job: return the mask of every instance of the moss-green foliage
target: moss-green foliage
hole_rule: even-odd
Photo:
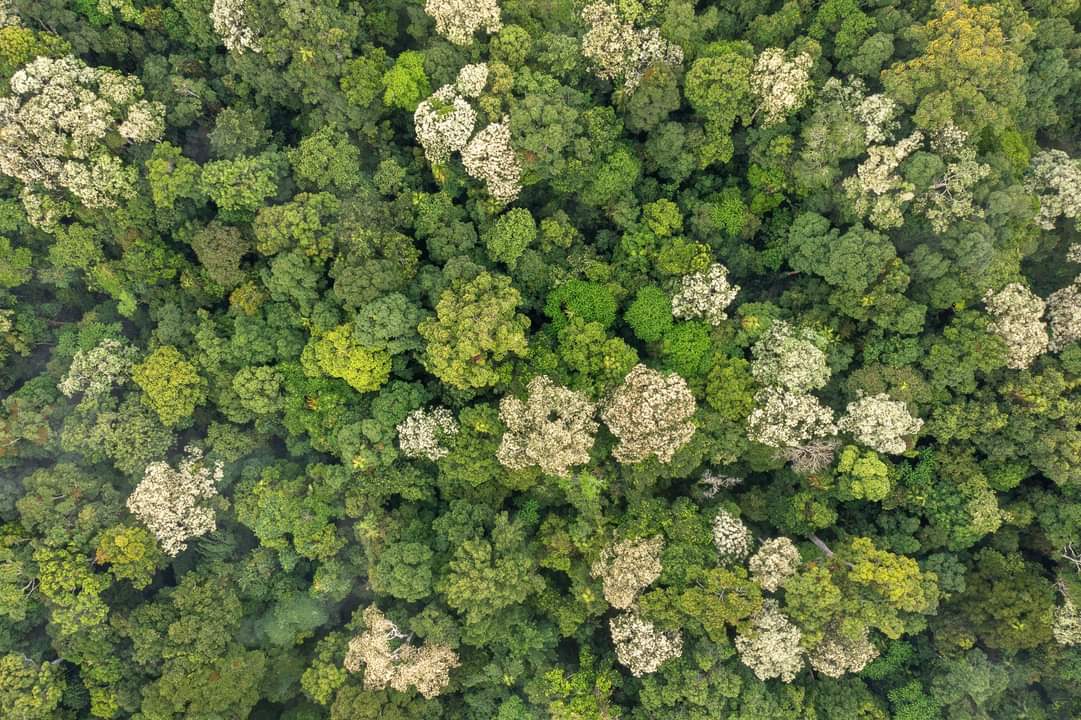
[[[613,720],[834,720],[1046,720],[1081,717],[1081,341],[1077,340],[1081,0],[600,0],[385,0],[0,0],[0,628],[0,717],[4,720]],[[54,113],[63,60],[47,86],[20,72],[29,62],[69,57],[116,72],[90,90],[131,113],[102,116],[88,94],[73,113]],[[849,404],[884,394],[923,424],[896,455],[860,444],[886,432],[842,422]],[[503,465],[593,424],[587,460],[563,478]],[[583,417],[512,412],[538,375],[589,400]],[[387,617],[396,685],[382,685],[379,667],[360,662],[368,607]],[[790,353],[762,372],[775,322],[818,337],[825,360]],[[460,99],[420,132],[456,145],[444,163],[429,163],[413,115],[435,93]],[[984,298],[1017,282],[1046,305],[992,318]],[[618,462],[613,453],[630,435],[658,447],[679,444],[668,461]],[[125,507],[139,483],[165,479],[153,524]],[[160,523],[206,530],[174,558],[161,551]],[[821,381],[807,396],[763,384],[805,375],[810,361]],[[609,548],[657,548],[613,570]],[[1027,368],[1009,367],[1019,345],[1041,349]],[[163,107],[161,139],[138,140]],[[606,600],[634,594],[630,620]],[[662,375],[655,391],[633,395],[641,377]],[[101,208],[76,203],[98,192],[117,201]],[[777,616],[800,634],[762,632]],[[792,448],[756,442],[807,434]],[[662,648],[676,656],[639,675]],[[734,302],[709,278],[740,286]],[[762,679],[785,661],[796,675]],[[614,643],[611,622],[635,635]]]

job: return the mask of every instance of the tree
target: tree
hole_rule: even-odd
[[[514,208],[500,216],[492,226],[483,235],[489,258],[498,262],[502,262],[513,270],[523,251],[536,240],[537,228],[532,216],[528,210],[521,208]]]
[[[658,631],[653,623],[631,612],[626,612],[612,618],[609,623],[612,640],[618,661],[630,670],[631,674],[637,677],[657,671],[664,663],[681,655],[683,651],[682,635],[677,631]]]
[[[134,198],[136,171],[113,153],[109,144],[152,142],[161,138],[164,128],[164,106],[143,99],[143,87],[137,79],[106,68],[90,68],[74,57],[52,58],[43,56],[33,60],[13,75],[10,82],[13,93],[0,103],[1,151],[0,172],[20,180],[30,193],[65,191],[88,208],[113,208],[121,201]]]
[[[433,462],[446,456],[449,451],[439,443],[443,437],[455,435],[459,432],[459,425],[450,411],[442,407],[437,407],[430,410],[418,409],[409,414],[397,427],[399,443],[402,453],[409,457],[424,457]]]
[[[434,165],[445,164],[450,158],[451,154],[463,150],[473,133],[477,117],[475,110],[464,97],[458,94],[454,86],[444,85],[431,96],[418,105],[414,113],[414,123],[417,139],[423,148],[428,161]]]
[[[702,318],[711,325],[718,326],[727,318],[726,309],[738,294],[740,287],[729,282],[727,278],[728,269],[718,263],[712,263],[708,270],[684,276],[680,281],[680,287],[671,300],[672,314],[678,318]]]
[[[774,321],[767,332],[753,346],[752,376],[762,385],[778,388],[795,393],[802,393],[822,387],[828,382],[831,372],[827,364],[824,349],[825,337],[808,328],[795,329],[785,321]]]
[[[766,591],[775,592],[784,584],[785,580],[795,574],[800,563],[800,554],[791,540],[785,537],[779,537],[765,541],[750,559],[748,566],[755,581]]]
[[[988,291],[983,299],[992,317],[991,330],[1004,340],[1008,349],[1007,366],[1014,369],[1025,369],[1048,348],[1048,339],[1046,326],[1042,320],[1046,304],[1020,283],[1010,283],[998,292]]]
[[[524,355],[527,348],[525,331],[529,324],[528,317],[514,312],[520,301],[520,294],[512,287],[508,278],[484,272],[473,279],[443,292],[436,306],[436,317],[423,320],[417,329],[427,343],[424,361],[429,370],[446,383],[461,389],[483,388],[508,380],[510,367],[503,363],[510,355]]]
[[[620,440],[612,455],[621,463],[641,462],[651,456],[663,463],[669,463],[677,451],[691,440],[696,428],[692,418],[696,409],[696,402],[682,377],[674,374],[664,374],[640,364],[632,368],[600,413],[609,430]]]
[[[140,363],[133,366],[132,379],[144,391],[144,402],[155,411],[166,426],[175,426],[191,416],[197,406],[205,402],[207,384],[194,365],[188,362],[176,348],[170,345],[164,345],[157,348]]]
[[[381,78],[384,89],[383,102],[388,108],[398,108],[410,112],[414,112],[423,99],[431,93],[430,84],[424,69],[424,55],[418,51],[406,50],[396,57],[393,67],[385,72]]]
[[[67,715],[61,705],[67,685],[63,669],[58,663],[50,662],[37,663],[20,653],[10,652],[0,658],[0,709],[6,718],[14,720],[60,720]]]
[[[213,531],[216,527],[215,511],[200,502],[212,499],[218,494],[217,485],[223,477],[223,468],[220,462],[212,466],[204,465],[202,450],[192,445],[185,449],[186,456],[175,469],[164,462],[155,462],[147,466],[142,480],[126,501],[128,509],[154,533],[166,555],[175,556],[187,548],[187,540]]]
[[[391,365],[390,356],[384,350],[362,346],[357,340],[353,326],[348,324],[340,325],[317,337],[311,339],[305,349],[305,353],[309,354],[315,367],[330,376],[342,379],[359,392],[370,392],[382,386],[389,378]]]
[[[767,599],[758,613],[751,618],[751,628],[748,634],[736,634],[735,645],[741,660],[761,680],[779,678],[786,683],[792,682],[804,666],[801,644],[802,633],[779,609],[775,600]]]
[[[712,528],[713,542],[722,558],[722,562],[742,562],[751,552],[754,539],[750,531],[738,517],[722,509],[714,518]]]
[[[778,48],[767,48],[757,57],[749,79],[751,92],[756,96],[758,103],[757,112],[763,113],[763,125],[772,125],[783,121],[786,116],[802,107],[811,93],[810,71],[813,61],[810,55],[802,53],[790,60],[786,59],[784,51]]]
[[[844,432],[851,432],[857,441],[880,452],[894,454],[900,454],[909,448],[905,438],[916,435],[923,426],[923,421],[911,416],[903,402],[893,400],[883,393],[860,398],[847,406],[846,413],[838,422],[838,429]]]
[[[449,646],[427,643],[418,648],[407,643],[409,636],[401,632],[395,624],[388,620],[376,606],[370,605],[363,611],[363,619],[367,630],[349,641],[344,663],[346,670],[354,673],[364,669],[364,686],[370,690],[378,690],[389,686],[401,693],[413,686],[426,700],[435,697],[444,691],[449,683],[449,671],[459,666],[458,656]]]
[[[913,118],[918,127],[934,130],[951,121],[975,137],[985,128],[1000,130],[1008,127],[1024,101],[1019,71],[1025,61],[1020,56],[1032,33],[1031,26],[1023,21],[1015,22],[995,6],[973,6],[960,0],[937,0],[934,14],[926,23],[911,27],[911,34],[920,52],[910,60],[897,63],[882,72],[882,81],[889,95],[907,107],[914,108]]]
[[[505,117],[499,122],[492,123],[476,133],[462,150],[461,155],[463,165],[469,175],[484,182],[488,192],[498,204],[503,205],[514,201],[520,193],[522,168],[511,142],[510,119]]]
[[[497,455],[500,463],[509,468],[517,470],[536,465],[549,475],[567,476],[572,466],[587,463],[599,424],[593,419],[597,407],[582,394],[556,385],[547,376],[541,375],[532,379],[527,387],[528,396],[525,403],[510,394],[500,401],[500,418],[506,428]]]
[[[1030,174],[1026,179],[1026,189],[1038,197],[1040,206],[1037,221],[1041,227],[1047,230],[1054,230],[1058,217],[1076,218],[1081,210],[1081,200],[1076,193],[1081,179],[1081,163],[1071,158],[1062,150],[1053,149],[1040,152],[1032,158]]]
[[[683,61],[683,49],[665,40],[656,28],[639,29],[622,17],[619,8],[605,2],[593,2],[583,8],[581,18],[590,28],[582,39],[582,55],[595,65],[597,77],[608,80],[623,79],[626,90],[633,91],[639,84],[643,76],[651,67],[662,64],[677,65]]]
[[[478,0],[477,2],[465,3],[458,0],[426,0],[425,12],[434,19],[437,32],[452,42],[459,45],[470,45],[473,41],[475,32],[482,28],[488,33],[498,33],[502,28],[499,5],[496,0]]]
[[[613,607],[624,610],[630,608],[641,591],[655,581],[661,575],[662,567],[660,556],[664,546],[663,537],[656,536],[648,539],[626,540],[605,547],[598,559],[593,564],[590,572],[593,578],[598,578],[602,581],[605,600]]]

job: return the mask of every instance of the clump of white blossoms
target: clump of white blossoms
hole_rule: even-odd
[[[900,227],[904,223],[903,206],[915,198],[915,186],[901,177],[897,172],[898,167],[909,155],[921,146],[924,138],[921,132],[917,131],[895,145],[874,145],[868,148],[868,157],[858,166],[856,174],[845,179],[842,186],[856,213],[861,217],[867,217],[873,225],[881,229]]]
[[[444,85],[431,96],[419,104],[414,113],[414,125],[418,141],[424,149],[426,158],[433,164],[445,163],[453,153],[465,147],[473,132],[477,117],[476,112],[466,99],[457,93],[453,85]]]
[[[71,397],[78,393],[84,393],[88,397],[100,397],[110,392],[114,386],[130,381],[132,368],[138,356],[138,350],[120,341],[111,338],[103,340],[95,347],[87,351],[78,350],[75,354],[67,374],[57,386],[65,396]]]
[[[715,473],[709,470],[705,470],[697,483],[706,487],[702,492],[703,496],[707,498],[712,498],[722,489],[732,489],[742,483],[744,479],[731,476],[723,476]]]
[[[605,2],[592,2],[582,10],[581,17],[590,28],[582,38],[582,53],[593,65],[597,76],[602,79],[611,80],[622,79],[627,90],[632,91],[636,88],[645,72],[651,67],[662,64],[677,65],[683,61],[683,48],[664,40],[657,28],[636,28],[633,23],[622,18],[617,8]]]
[[[623,665],[628,668],[633,676],[638,677],[657,671],[665,661],[680,657],[684,648],[680,631],[661,631],[656,629],[652,622],[642,618],[634,612],[626,612],[611,618],[610,623],[610,630],[617,660]]]
[[[211,12],[211,19],[214,30],[221,39],[224,46],[231,52],[240,53],[246,51],[261,52],[256,33],[249,25],[246,10],[247,0],[214,0]]]
[[[1051,337],[1049,345],[1051,350],[1057,352],[1081,338],[1081,276],[1071,284],[1054,292],[1048,297],[1046,305],[1048,321]]]
[[[12,4],[12,0],[0,0],[0,28],[5,27],[17,27],[21,26],[21,21],[17,13]]]
[[[809,54],[802,53],[789,60],[782,48],[767,48],[757,58],[750,77],[750,87],[758,102],[757,112],[763,114],[763,124],[767,126],[783,122],[788,115],[802,107],[811,95],[813,86],[809,74],[814,61]]]
[[[1081,644],[1081,612],[1069,599],[1065,599],[1063,604],[1055,608],[1052,630],[1055,640],[1059,645],[1072,646]]]
[[[446,456],[450,451],[440,444],[443,437],[456,435],[459,431],[459,425],[449,409],[442,407],[436,407],[430,410],[418,409],[410,413],[397,427],[400,448],[403,455],[416,458],[421,457],[436,461]]]
[[[660,558],[664,545],[663,537],[658,536],[646,539],[625,540],[605,548],[591,567],[592,577],[601,579],[605,598],[609,604],[618,609],[625,609],[631,606],[640,591],[649,585],[660,576],[662,569]]]
[[[1047,350],[1049,343],[1046,326],[1042,319],[1046,303],[1020,283],[1010,283],[998,292],[988,291],[983,299],[992,318],[990,329],[1006,343],[1008,350],[1008,368],[1023,369],[1029,367],[1033,361]]]
[[[890,454],[901,454],[907,450],[906,438],[913,436],[923,427],[923,420],[911,416],[904,402],[893,400],[885,393],[881,393],[861,398],[848,404],[845,414],[838,423],[839,429],[852,435],[858,442],[879,452]]]
[[[583,394],[557,385],[547,376],[541,375],[532,379],[527,388],[529,398],[524,402],[511,395],[503,397],[500,406],[500,418],[506,427],[497,456],[500,463],[511,469],[521,469],[536,465],[549,475],[566,476],[572,466],[587,463],[599,424],[593,419],[597,407]]]
[[[1081,243],[1073,242],[1068,248],[1066,254],[1066,261],[1073,263],[1081,263]]]
[[[795,574],[800,564],[800,556],[798,550],[788,537],[779,537],[765,541],[758,550],[750,559],[748,566],[755,582],[766,591],[775,592],[787,579]]]
[[[170,556],[175,556],[187,547],[187,540],[216,530],[215,511],[201,503],[218,495],[217,486],[223,476],[223,467],[220,461],[209,467],[204,464],[202,449],[189,445],[185,450],[186,455],[175,470],[165,462],[153,462],[146,467],[143,479],[128,498],[126,508],[155,534],[163,551]]]
[[[1081,212],[1081,162],[1071,158],[1061,150],[1044,150],[1032,158],[1030,172],[1025,184],[1027,190],[1037,196],[1040,206],[1036,220],[1040,227],[1049,230],[1054,229],[1057,219],[1063,216],[1074,220]]]
[[[676,373],[661,373],[640,364],[632,368],[612,396],[602,413],[602,419],[619,441],[612,454],[620,463],[637,463],[653,455],[662,463],[670,462],[675,453],[690,441],[696,429],[692,418],[696,410],[696,401],[685,380]]]
[[[762,385],[782,388],[792,392],[801,393],[825,386],[829,381],[831,374],[826,355],[821,346],[825,344],[820,334],[808,328],[794,329],[787,321],[775,320],[769,329],[752,347],[752,376]]]
[[[496,0],[426,0],[424,11],[434,19],[437,32],[456,45],[468,45],[472,43],[476,32],[482,28],[488,33],[498,33],[502,28],[500,8]]]
[[[462,150],[461,156],[464,167],[469,175],[484,182],[490,195],[500,203],[509,203],[517,198],[521,190],[521,167],[510,141],[510,132],[509,119],[505,117],[501,122],[490,124],[475,135]]]
[[[808,394],[789,392],[785,390],[771,387],[760,391],[754,397],[754,408],[748,418],[748,437],[753,441],[780,449],[806,446],[812,442],[831,437],[837,433],[832,410],[817,398]]]
[[[455,85],[458,91],[465,97],[474,98],[478,97],[482,92],[487,83],[489,72],[486,62],[476,64],[467,64],[460,69],[456,79]]]
[[[832,76],[824,84],[819,94],[820,102],[834,103],[844,111],[848,112],[864,128],[864,139],[867,144],[878,144],[891,140],[894,132],[899,126],[897,118],[902,108],[890,97],[882,93],[868,95],[865,82],[860,77],[852,77],[845,81]]]
[[[868,638],[868,632],[866,627],[858,638],[852,639],[833,631],[828,632],[824,638],[808,655],[809,663],[814,670],[828,677],[838,678],[847,673],[857,673],[878,656],[878,651]]]
[[[164,105],[143,99],[143,88],[138,79],[107,68],[91,68],[75,57],[58,58],[38,57],[16,72],[10,80],[11,94],[0,98],[0,172],[21,181],[30,192],[68,192],[87,208],[112,208],[121,200],[134,196],[138,172],[114,155],[109,146],[124,142],[143,143],[159,140],[164,132]]]
[[[761,680],[778,678],[787,683],[793,681],[804,665],[801,646],[802,632],[780,610],[776,600],[766,598],[760,611],[752,617],[750,631],[736,635],[735,644],[742,662]]]
[[[741,561],[749,555],[753,544],[753,535],[738,517],[724,510],[720,510],[713,520],[712,531],[714,543],[724,562]]]
[[[718,326],[728,317],[725,311],[739,292],[740,286],[729,283],[727,267],[718,263],[714,263],[705,271],[682,276],[679,289],[672,300],[673,315],[678,318],[702,318],[711,325]]]
[[[411,686],[427,699],[438,696],[449,684],[449,672],[460,664],[457,654],[448,646],[426,642],[419,648],[408,643],[409,636],[401,632],[396,625],[386,618],[375,605],[366,608],[363,614],[366,630],[349,642],[344,662],[345,669],[354,674],[364,668],[364,687],[369,690],[380,690],[389,687],[399,692],[406,692]]]

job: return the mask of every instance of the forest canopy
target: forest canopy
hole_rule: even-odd
[[[1052,720],[1081,717],[1081,1],[1055,0],[0,0],[0,718],[7,720]]]

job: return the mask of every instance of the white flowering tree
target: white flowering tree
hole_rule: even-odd
[[[784,50],[777,48],[767,48],[757,58],[750,77],[750,87],[757,100],[757,113],[761,114],[763,125],[769,126],[783,122],[787,116],[801,108],[811,96],[813,89],[809,73],[814,62],[809,54],[802,53],[790,59],[786,55]]]
[[[679,288],[672,300],[673,315],[678,318],[701,318],[712,325],[717,326],[727,319],[726,310],[739,292],[740,287],[729,282],[727,267],[718,263],[714,263],[706,270],[681,277]]]
[[[787,683],[792,682],[803,667],[802,632],[781,611],[776,601],[766,598],[760,611],[752,617],[749,630],[736,635],[735,644],[741,660],[761,680],[778,678]]]
[[[662,567],[660,558],[664,545],[663,537],[657,536],[652,538],[625,540],[606,547],[591,568],[591,576],[602,581],[604,595],[609,604],[618,609],[627,609],[633,604],[639,592],[657,579],[661,575]]]
[[[501,12],[497,0],[426,0],[425,12],[434,19],[437,32],[445,37],[451,42],[458,45],[469,45],[473,42],[476,31],[483,29],[486,33],[497,33],[502,29]]]
[[[892,400],[885,392],[860,398],[848,405],[845,414],[838,423],[839,429],[852,435],[858,442],[879,452],[890,454],[900,454],[908,449],[907,439],[918,433],[923,425],[923,420],[911,416],[904,402]]]
[[[626,90],[633,91],[649,68],[660,64],[677,65],[683,61],[683,48],[664,39],[657,28],[636,28],[632,21],[621,17],[619,8],[606,2],[592,2],[583,8],[581,16],[589,29],[582,39],[582,54],[591,64],[597,77],[608,80],[622,80]]]
[[[521,191],[521,165],[511,144],[509,118],[504,117],[501,122],[490,124],[475,134],[461,151],[462,162],[469,176],[484,182],[490,196],[499,203],[504,204],[514,201]]]
[[[696,429],[692,418],[696,410],[696,402],[685,380],[676,373],[664,374],[640,364],[631,369],[602,411],[602,419],[619,441],[612,454],[620,463],[637,463],[653,455],[662,463],[670,462],[675,453],[690,441]]]
[[[354,674],[364,669],[364,687],[369,690],[380,690],[389,687],[399,692],[405,692],[412,687],[426,699],[434,698],[442,693],[449,684],[449,672],[460,664],[457,654],[449,646],[427,642],[419,647],[409,644],[410,636],[402,632],[376,606],[372,605],[364,609],[363,616],[366,630],[349,641],[344,663],[345,669]]]
[[[837,428],[834,422],[833,411],[813,395],[790,392],[782,389],[770,387],[760,391],[755,395],[754,407],[748,418],[747,427],[748,437],[753,441],[779,449],[801,447],[836,435]]]
[[[990,325],[991,330],[1006,342],[1008,350],[1007,366],[1014,369],[1023,369],[1029,367],[1033,361],[1047,350],[1049,342],[1046,326],[1042,319],[1046,303],[1020,283],[1010,283],[997,292],[988,291],[982,299],[993,319]]]
[[[800,562],[800,556],[798,550],[791,540],[786,537],[779,537],[765,541],[750,559],[748,566],[755,582],[763,589],[769,592],[774,592],[782,586],[785,581],[797,572]]]
[[[414,114],[414,125],[418,141],[424,149],[426,158],[433,164],[439,164],[447,162],[453,152],[458,152],[465,147],[473,133],[477,116],[475,110],[463,96],[458,94],[454,85],[444,85],[431,96],[419,104]]]
[[[436,461],[446,456],[449,451],[440,442],[446,437],[456,435],[459,431],[459,425],[450,410],[444,407],[436,407],[431,409],[418,409],[410,413],[397,427],[400,448],[403,455],[415,458],[425,458],[432,461]]]
[[[825,341],[820,334],[808,328],[795,329],[786,321],[776,320],[770,328],[752,347],[752,373],[756,381],[765,386],[780,388],[795,393],[802,393],[825,386],[832,375],[823,348]]]
[[[815,671],[832,678],[838,678],[847,673],[857,673],[878,656],[878,649],[870,642],[868,630],[865,626],[856,637],[848,637],[835,628],[827,632],[825,636],[808,654],[808,662]]]
[[[1032,158],[1029,176],[1026,180],[1026,188],[1038,198],[1040,205],[1037,221],[1043,229],[1054,230],[1058,217],[1064,217],[1075,220],[1081,212],[1081,161],[1070,158],[1064,151],[1054,149],[1040,152]]]
[[[231,52],[241,53],[246,51],[260,52],[260,48],[257,35],[250,25],[247,12],[247,6],[250,0],[214,0],[211,12],[211,19],[214,30],[221,39],[224,46]]]
[[[164,108],[160,103],[144,100],[143,88],[138,79],[108,68],[89,67],[79,59],[70,56],[61,58],[38,57],[16,72],[10,80],[11,94],[0,98],[0,172],[21,181],[32,196],[40,193],[67,194],[88,208],[110,208],[134,196],[138,171],[117,156],[112,148],[125,143],[145,143],[160,140],[164,130]]]
[[[127,509],[155,534],[163,551],[170,556],[175,556],[187,548],[187,541],[216,530],[216,518],[214,510],[206,505],[206,501],[218,495],[217,485],[223,477],[223,467],[220,461],[209,467],[203,461],[203,453],[198,447],[188,446],[185,450],[186,455],[174,470],[167,462],[151,462],[145,470],[143,479],[128,498]]]
[[[97,398],[106,395],[116,386],[130,381],[133,367],[139,354],[136,349],[121,341],[109,338],[101,341],[98,345],[87,351],[80,350],[75,353],[67,374],[58,385],[58,389],[68,398],[82,392],[88,398]]]
[[[1081,276],[1071,284],[1052,293],[1047,299],[1046,308],[1051,337],[1049,345],[1050,349],[1057,352],[1081,338]]]
[[[723,562],[741,562],[749,555],[753,545],[754,539],[750,531],[737,516],[722,509],[714,518],[712,526],[713,540]]]
[[[843,181],[842,187],[855,212],[862,218],[866,217],[876,228],[885,229],[900,227],[904,223],[903,210],[916,196],[916,187],[901,176],[898,171],[900,164],[922,145],[925,136],[917,131],[894,145],[873,145],[867,149],[867,157],[857,168],[856,173]]]
[[[631,610],[620,614],[610,619],[610,630],[617,660],[630,671],[633,676],[638,677],[657,671],[666,661],[680,657],[683,649],[682,634],[678,631],[660,631],[652,623]]]
[[[566,476],[572,466],[586,464],[599,424],[593,418],[597,407],[583,394],[557,385],[549,377],[541,375],[532,379],[527,387],[528,397],[524,402],[511,395],[503,397],[500,406],[500,417],[507,429],[503,436],[497,455],[499,462],[508,468],[515,469],[537,466],[549,475]]]

